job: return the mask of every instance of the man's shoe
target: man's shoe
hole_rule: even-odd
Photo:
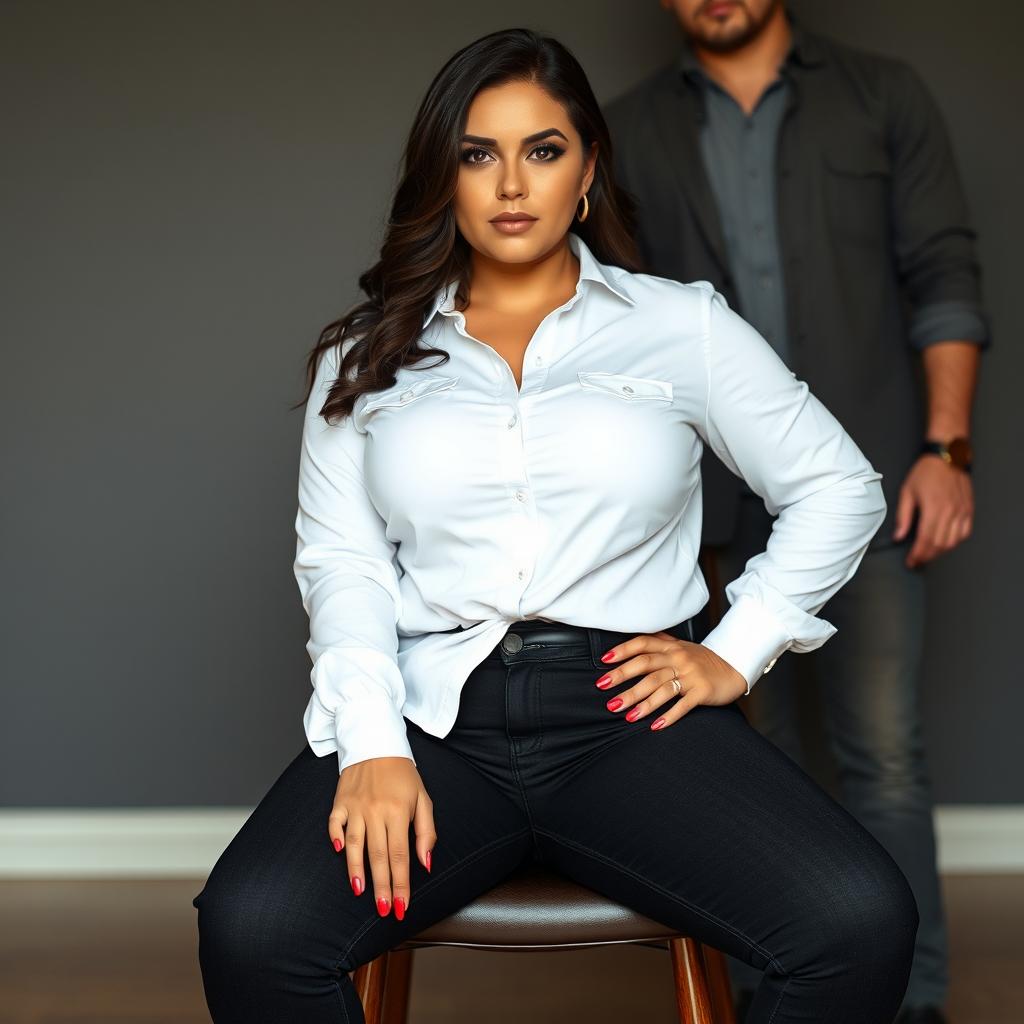
[[[932,1004],[907,1007],[898,1014],[894,1024],[948,1024],[948,1020],[940,1008]]]

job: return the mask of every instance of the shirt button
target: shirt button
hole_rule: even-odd
[[[763,227],[759,224],[755,224],[753,229],[756,236],[762,235],[763,231]]]
[[[516,576],[518,580],[522,580],[525,575],[525,571],[521,569],[517,571]]]
[[[413,393],[411,390],[407,390],[401,394],[402,400],[407,400],[412,397]]]
[[[771,283],[771,276],[767,274],[763,274],[761,278],[762,287],[766,288],[770,287]]]
[[[543,362],[543,358],[539,355],[535,357],[535,364],[540,366]]]
[[[515,497],[518,501],[522,502],[526,500],[526,496],[524,491],[520,489],[515,492]]]
[[[516,425],[517,421],[517,415],[514,414],[507,422],[507,427],[510,429]]]
[[[623,385],[622,389],[623,391],[631,394],[634,393],[634,389],[628,385]]]

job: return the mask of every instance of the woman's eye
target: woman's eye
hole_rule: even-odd
[[[553,155],[536,162],[552,162],[560,157],[564,151],[562,148],[552,144],[542,144],[531,150],[531,155],[544,150],[550,151]],[[485,158],[489,155],[487,151],[479,147],[471,147],[462,151],[462,161],[469,164],[477,164],[486,161],[473,159],[474,154],[482,154]]]

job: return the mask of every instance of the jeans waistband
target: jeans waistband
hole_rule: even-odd
[[[487,656],[484,661],[511,663],[534,660],[546,660],[553,656],[566,658],[590,656],[595,665],[601,665],[600,656],[615,646],[640,635],[640,631],[616,631],[537,619],[515,621],[510,624],[505,635]],[[693,618],[665,628],[664,632],[683,640],[694,642]]]

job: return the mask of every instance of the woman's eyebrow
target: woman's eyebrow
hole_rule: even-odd
[[[557,135],[567,142],[569,141],[561,131],[556,128],[550,128],[525,137],[521,140],[524,145],[541,140],[552,135]],[[460,139],[464,142],[471,142],[484,145],[497,145],[497,139],[465,134]]]

